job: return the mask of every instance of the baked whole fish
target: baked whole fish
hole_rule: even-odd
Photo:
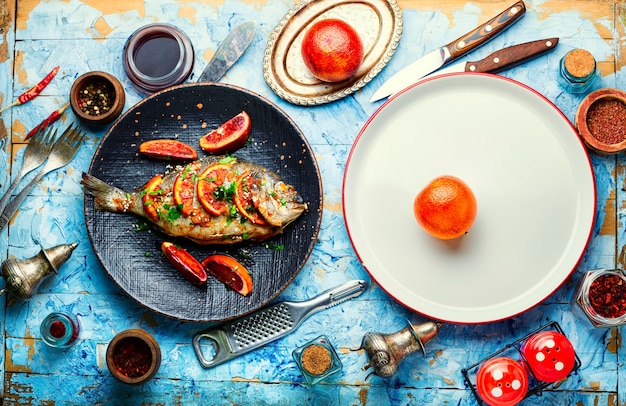
[[[158,174],[134,192],[128,192],[112,186],[89,174],[83,172],[82,183],[86,192],[94,197],[94,209],[114,212],[131,213],[146,219],[172,237],[184,237],[200,244],[231,244],[247,240],[260,241],[281,233],[284,228],[300,216],[308,208],[295,188],[283,182],[277,174],[261,166],[230,156],[209,156],[175,168],[164,175]]]

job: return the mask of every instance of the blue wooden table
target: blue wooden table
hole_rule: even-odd
[[[142,307],[117,288],[98,263],[87,237],[80,180],[106,130],[87,129],[87,140],[69,166],[48,176],[34,188],[0,239],[1,259],[31,257],[43,247],[78,241],[79,246],[57,275],[46,280],[30,301],[13,301],[4,295],[0,309],[1,342],[4,348],[0,364],[5,404],[228,404],[283,405],[306,404],[368,405],[477,404],[463,380],[462,369],[551,321],[557,321],[576,349],[582,367],[562,382],[522,403],[528,405],[626,405],[625,353],[620,329],[592,329],[572,312],[568,304],[576,283],[587,269],[624,267],[624,155],[610,156],[590,154],[597,185],[597,215],[590,242],[575,272],[557,292],[535,307],[515,317],[499,322],[474,325],[445,324],[437,336],[426,345],[426,354],[409,356],[391,379],[369,377],[361,368],[367,361],[364,351],[352,351],[367,332],[393,333],[405,327],[406,319],[418,324],[428,319],[403,307],[374,284],[358,298],[312,316],[293,333],[258,350],[212,369],[202,369],[191,346],[192,337],[210,325],[172,320]],[[4,0],[0,5],[0,105],[7,105],[58,64],[61,72],[35,101],[3,112],[0,118],[0,192],[5,190],[21,165],[25,134],[51,112],[66,103],[72,82],[85,71],[102,70],[119,77],[127,91],[126,110],[143,98],[124,75],[121,52],[126,39],[138,27],[156,21],[173,23],[188,34],[196,48],[196,62],[190,82],[197,77],[229,30],[238,23],[251,19],[259,24],[255,40],[244,56],[221,81],[256,91],[282,108],[304,132],[319,163],[324,189],[323,219],[315,250],[293,283],[279,295],[281,300],[303,300],[350,279],[371,279],[356,257],[344,226],[341,203],[342,176],[349,150],[360,129],[381,104],[368,101],[375,89],[387,78],[423,53],[455,38],[508,7],[510,1],[400,0],[405,28],[398,49],[385,69],[369,85],[341,100],[313,108],[288,104],[272,92],[263,78],[262,62],[269,33],[295,3],[291,1],[137,0]],[[594,87],[626,88],[624,67],[625,3],[612,0],[528,0],[526,17],[509,30],[471,55],[477,59],[501,47],[546,37],[560,37],[560,43],[554,52],[501,74],[540,91],[572,120],[583,95],[567,94],[556,82],[558,61],[569,50],[580,47],[591,51],[599,62],[601,78]],[[130,387],[116,381],[105,367],[105,348],[114,335],[128,328],[144,329],[156,337],[162,352],[162,365],[156,377],[143,386]],[[344,366],[342,372],[313,387],[305,385],[290,352],[322,333],[326,334],[338,350]],[[65,350],[51,349],[40,340],[39,325],[48,312],[65,309],[77,315],[82,326],[79,343]],[[63,126],[77,120],[70,111],[62,119]]]

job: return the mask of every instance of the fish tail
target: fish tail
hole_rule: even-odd
[[[108,184],[94,176],[83,172],[81,184],[84,186],[85,192],[94,197],[94,208],[98,210],[103,210],[113,212],[124,212],[129,210],[129,194],[122,190]]]

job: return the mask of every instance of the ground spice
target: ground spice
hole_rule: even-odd
[[[127,377],[132,378],[140,377],[144,375],[148,372],[152,362],[152,355],[149,346],[143,341],[135,337],[128,337],[119,342],[116,346],[113,358],[115,366],[119,372]]]
[[[87,84],[79,93],[77,103],[82,112],[88,115],[93,116],[101,115],[110,110],[115,100],[116,95],[115,90],[111,85],[111,84],[105,81],[95,81]]]
[[[596,62],[595,59],[591,53],[582,49],[574,49],[565,56],[565,68],[569,74],[575,78],[584,78],[590,75],[594,71]]]
[[[592,283],[589,290],[589,298],[592,308],[601,316],[607,318],[615,318],[626,314],[626,285],[623,279],[616,275],[602,275],[595,279]]]
[[[602,98],[593,103],[588,110],[586,122],[589,130],[593,137],[606,144],[616,144],[626,139],[626,106],[621,100],[613,98]]]
[[[301,355],[301,365],[306,371],[313,375],[320,375],[329,369],[331,365],[331,355],[328,349],[320,345],[311,345],[304,349]]]

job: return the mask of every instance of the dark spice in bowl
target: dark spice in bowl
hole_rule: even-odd
[[[128,337],[118,343],[113,358],[114,363],[119,372],[128,377],[131,378],[141,377],[147,373],[152,363],[152,355],[150,349],[146,343],[138,338],[134,337]]]
[[[83,123],[96,126],[110,123],[117,118],[124,108],[125,100],[125,92],[119,80],[112,75],[105,72],[94,71],[85,73],[76,79],[70,91],[70,104],[73,112]]]
[[[140,329],[129,329],[118,334],[112,339],[107,348],[106,357],[107,366],[112,375],[118,380],[127,384],[136,385],[145,383],[153,377],[157,372],[160,366],[161,360],[161,352],[158,344],[152,335]]]
[[[115,90],[109,82],[97,80],[89,83],[78,93],[78,105],[82,112],[88,115],[97,116],[108,112],[111,108],[116,96]]]

